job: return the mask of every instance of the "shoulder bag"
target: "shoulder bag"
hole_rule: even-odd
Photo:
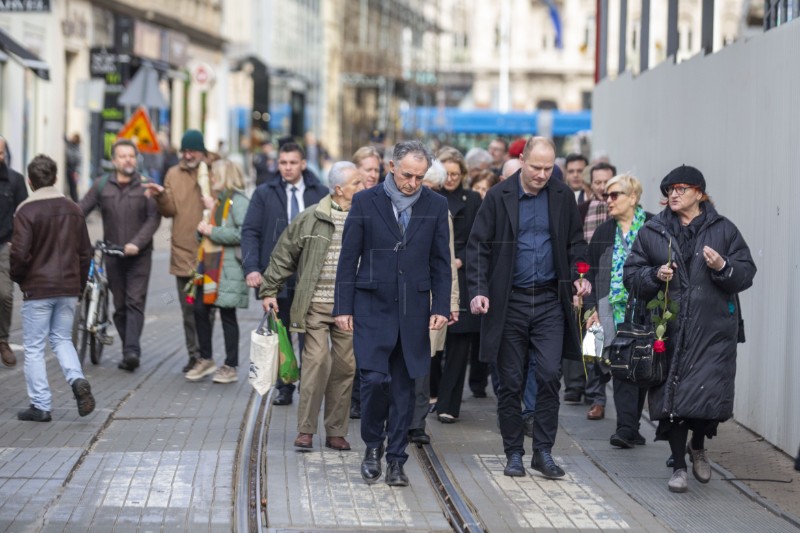
[[[619,324],[615,337],[607,349],[607,359],[613,377],[640,387],[651,387],[661,384],[666,380],[668,368],[668,356],[664,353],[655,353],[652,348],[656,337],[654,329],[651,324],[646,324],[637,308],[639,303],[637,297],[630,296],[627,303],[625,321]]]

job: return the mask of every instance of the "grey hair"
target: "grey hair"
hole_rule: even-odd
[[[423,179],[423,183],[427,182],[434,188],[440,188],[444,185],[446,178],[446,171],[443,165],[438,160],[434,160],[431,164]]]
[[[487,150],[475,147],[469,150],[464,158],[468,169],[471,169],[479,166],[483,164],[491,165],[493,162],[493,158]]]
[[[409,140],[407,141],[400,141],[395,145],[392,158],[395,163],[396,164],[405,157],[410,154],[415,156],[417,158],[424,158],[430,168],[433,160],[432,152],[420,141],[416,140]]]
[[[347,174],[345,171],[349,169],[357,170],[356,165],[349,161],[338,161],[331,168],[328,175],[328,181],[331,191],[337,186],[344,186],[347,179]]]

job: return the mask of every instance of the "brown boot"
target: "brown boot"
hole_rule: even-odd
[[[17,359],[14,352],[9,345],[8,342],[0,342],[0,356],[4,365],[8,367],[13,367],[17,364]]]
[[[307,449],[311,449],[313,446],[313,434],[307,433],[299,433],[294,443],[295,448]]]
[[[348,451],[352,449],[348,441],[343,437],[334,436],[332,437],[327,437],[324,445],[328,448],[341,451]]]

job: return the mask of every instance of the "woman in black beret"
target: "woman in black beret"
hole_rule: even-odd
[[[671,171],[662,181],[660,188],[665,197],[665,209],[646,223],[632,247],[624,268],[624,284],[630,293],[645,301],[651,301],[663,290],[669,300],[678,302],[677,317],[668,323],[664,343],[667,350],[662,354],[670,359],[667,381],[648,390],[650,418],[659,421],[655,440],[669,440],[674,460],[673,473],[667,487],[673,492],[686,492],[688,482],[686,452],[690,456],[694,478],[706,484],[712,475],[703,441],[716,435],[718,424],[732,417],[733,407],[737,342],[744,342],[744,332],[738,294],[751,286],[756,270],[748,246],[734,224],[717,212],[706,192],[706,181],[699,169],[684,165]],[[687,443],[689,429],[693,431],[691,441]],[[653,313],[663,314],[663,306]]]

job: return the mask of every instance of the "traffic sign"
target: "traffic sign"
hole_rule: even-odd
[[[139,107],[126,123],[120,131],[117,137],[119,139],[129,139],[135,142],[140,153],[156,153],[160,152],[160,147],[145,107]]]

